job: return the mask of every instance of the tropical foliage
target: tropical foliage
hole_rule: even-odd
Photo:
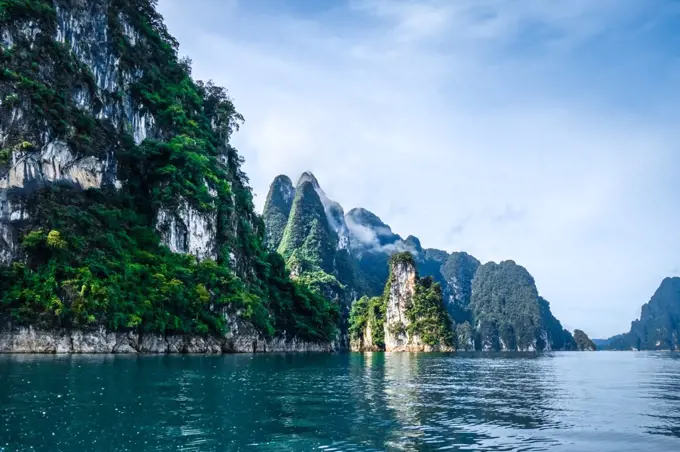
[[[70,185],[51,184],[7,192],[10,202],[24,207],[25,220],[13,224],[20,238],[23,259],[0,270],[0,315],[11,317],[15,322],[66,327],[104,325],[111,329],[222,334],[225,330],[224,312],[237,313],[267,335],[288,333],[312,340],[329,340],[335,337],[338,308],[300,281],[290,281],[283,258],[264,249],[264,224],[254,212],[251,191],[241,165],[243,161],[228,140],[243,120],[223,88],[191,79],[190,61],[177,59],[178,44],[166,29],[153,0],[115,0],[79,5],[61,0],[0,0],[0,28],[15,31],[31,20],[40,29],[32,42],[24,33],[13,33],[13,46],[0,52],[0,93],[3,99],[0,115],[11,115],[13,107],[24,110],[26,136],[11,135],[0,155],[0,166],[7,165],[13,148],[28,141],[22,151],[37,152],[32,146],[45,136],[65,141],[78,156],[93,156],[101,160],[114,158],[120,187],[108,186],[86,190]],[[121,87],[125,74],[139,74],[125,91],[112,92],[96,86],[91,70],[72,53],[68,45],[55,41],[57,8],[99,7],[105,9],[109,42],[101,43],[119,59]],[[173,212],[186,203],[198,213],[216,217],[217,259],[198,262],[193,256],[173,253],[161,243],[155,223],[159,209]],[[105,104],[123,110],[127,104],[139,105],[154,118],[158,133],[135,145],[129,123],[115,124],[94,113]],[[73,92],[86,92],[91,104],[83,108],[73,99]],[[133,45],[124,28],[131,27],[140,35]]]

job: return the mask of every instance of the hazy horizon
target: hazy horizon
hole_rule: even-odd
[[[260,0],[201,1],[160,0],[159,7],[171,34],[180,41],[180,55],[193,59],[193,77],[225,85],[246,122],[231,142],[246,159],[244,166],[261,211],[269,185],[277,174],[287,174],[295,181],[303,170],[313,171],[327,195],[345,208],[362,207],[374,212],[398,234],[419,236],[423,247],[468,252],[484,262],[512,259],[529,270],[556,317],[569,329],[581,328],[592,337],[603,338],[627,331],[664,277],[680,275],[680,213],[677,208],[680,134],[677,124],[680,103],[679,4],[670,0],[593,1],[571,0],[559,5],[540,1],[350,0],[321,2]]]

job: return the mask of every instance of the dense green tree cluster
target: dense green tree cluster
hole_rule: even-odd
[[[543,349],[548,345],[556,349],[572,348],[573,342],[570,333],[563,329],[561,323],[550,314],[549,303],[539,296],[533,278],[524,267],[518,265],[511,261],[505,261],[498,264],[492,262],[482,265],[477,272],[473,281],[470,305],[473,317],[477,327],[481,347],[496,350],[503,348],[511,350]]]
[[[451,320],[444,307],[441,287],[431,276],[416,279],[415,292],[411,302],[406,308],[406,317],[410,321],[406,329],[410,336],[418,336],[426,345],[446,345],[450,346],[454,344]]]
[[[20,33],[13,33],[13,46],[0,54],[0,93],[3,97],[0,115],[11,115],[11,108],[20,107],[26,114],[25,136],[10,136],[10,149],[23,142],[37,143],[44,134],[63,140],[80,156],[93,155],[103,160],[113,150],[121,189],[110,186],[86,190],[68,184],[54,184],[7,191],[9,200],[24,207],[28,219],[14,224],[21,241],[22,260],[0,270],[0,316],[13,318],[14,322],[66,327],[104,325],[112,329],[135,329],[165,332],[223,333],[225,309],[250,321],[266,335],[285,333],[313,340],[334,339],[338,308],[300,282],[291,281],[281,257],[264,249],[264,223],[253,211],[252,196],[239,154],[227,141],[242,120],[223,88],[191,79],[189,61],[177,59],[177,43],[169,34],[152,0],[121,0],[81,2],[62,0],[0,0],[0,28],[13,32],[30,20],[40,28],[34,42]],[[119,57],[121,73],[141,74],[126,92],[110,92],[96,88],[91,72],[70,52],[68,44],[56,43],[56,5],[63,9],[89,8],[107,17],[109,42],[99,43]],[[162,245],[154,224],[159,209],[174,211],[185,202],[198,212],[216,216],[217,259],[198,262],[191,256],[173,253]],[[159,133],[136,146],[130,132],[130,124],[116,124],[97,118],[95,111],[103,104],[122,105],[126,95],[154,117]],[[94,108],[80,108],[72,98],[73,91],[87,88]],[[125,33],[121,18],[141,35],[134,45]]]
[[[371,333],[371,341],[373,346],[378,349],[384,349],[384,329],[386,304],[383,297],[370,297],[364,296],[352,304],[349,320],[349,327],[350,337],[352,341],[358,343],[362,346],[364,332],[370,329]]]

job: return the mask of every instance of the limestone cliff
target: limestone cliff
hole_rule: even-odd
[[[304,340],[328,344],[336,337],[338,308],[287,275],[281,257],[264,249],[264,222],[254,211],[251,191],[241,165],[243,160],[229,141],[243,119],[222,87],[192,79],[190,60],[177,58],[178,43],[168,31],[152,0],[1,0],[0,5],[0,330],[8,337],[26,337],[26,328],[49,337],[55,331],[83,331],[86,336],[103,329],[109,334],[224,338],[235,333],[228,318],[235,316],[255,329],[262,340]]]
[[[443,305],[441,287],[429,277],[419,278],[415,266],[415,261],[410,253],[405,252],[393,255],[390,261],[389,277],[383,296],[372,299],[363,298],[354,304],[351,315],[352,348],[357,351],[382,350],[389,352],[408,351],[414,352],[425,351],[454,351],[453,334],[451,330],[451,321]],[[381,334],[377,334],[376,328],[382,328]]]
[[[574,340],[579,351],[596,351],[597,347],[595,344],[588,336],[585,332],[579,329],[575,329],[573,334]]]
[[[270,187],[263,210],[263,217],[266,231],[265,242],[268,247],[273,250],[277,249],[281,241],[290,213],[295,195],[295,189],[289,177],[284,175],[280,175],[275,178]]]
[[[417,335],[409,335],[407,329],[410,324],[409,318],[406,314],[407,309],[411,306],[416,290],[416,270],[412,261],[396,259],[391,262],[389,281],[386,292],[385,337],[385,351],[408,351],[411,346],[419,346],[421,342]]]

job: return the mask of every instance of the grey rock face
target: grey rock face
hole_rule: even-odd
[[[414,264],[410,262],[397,262],[392,265],[389,292],[387,296],[385,323],[385,351],[407,351],[411,352],[420,351],[428,352],[433,351],[454,351],[453,347],[442,345],[430,345],[425,343],[418,334],[409,334],[408,329],[410,322],[405,312],[412,303],[416,290],[417,273]]]
[[[164,354],[169,353],[249,353],[272,352],[331,352],[337,349],[335,343],[313,343],[293,339],[279,338],[265,339],[258,335],[253,328],[242,324],[240,329],[229,333],[224,337],[181,335],[138,334],[130,332],[108,332],[102,328],[90,331],[76,330],[48,330],[31,327],[4,328],[0,330],[0,353],[40,353],[44,354],[57,353],[64,354],[73,353],[77,354],[130,353]]]
[[[14,149],[9,162],[0,169],[0,264],[6,264],[18,258],[16,223],[28,220],[23,206],[8,197],[8,191],[13,190],[28,194],[36,187],[47,183],[66,182],[85,189],[109,186],[121,187],[117,177],[117,162],[112,149],[105,150],[99,155],[80,156],[66,141],[57,138],[49,125],[35,115],[29,102],[22,101],[13,106],[8,114],[0,114],[0,149]],[[132,97],[131,85],[144,75],[139,71],[125,68],[112,49],[108,18],[111,2],[107,0],[91,1],[73,0],[67,9],[56,2],[56,34],[48,37],[68,48],[78,61],[87,68],[94,81],[94,86],[74,86],[70,101],[78,108],[91,114],[117,131],[129,133],[137,145],[160,134],[156,119]],[[216,257],[214,216],[205,215],[186,205],[181,205],[176,213],[159,212],[157,224],[165,244],[174,251],[192,254],[200,259]],[[31,21],[19,25],[9,24],[0,26],[0,48],[10,49],[20,40],[32,46],[37,44],[40,35],[47,32]],[[131,46],[140,45],[144,40],[121,13],[119,17],[124,35]],[[17,94],[0,89],[0,102]],[[45,81],[49,84],[49,71]]]

